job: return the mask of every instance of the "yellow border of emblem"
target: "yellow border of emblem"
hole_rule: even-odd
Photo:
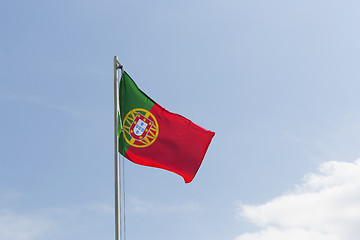
[[[159,127],[156,119],[153,114],[146,110],[141,108],[136,108],[127,113],[123,121],[123,129],[125,133],[123,135],[127,143],[131,145],[132,146],[141,148],[149,146],[155,141],[158,135],[159,131]],[[145,138],[141,140],[136,140],[132,138],[129,132],[131,126],[138,113],[142,114],[143,115],[150,120],[154,122]]]

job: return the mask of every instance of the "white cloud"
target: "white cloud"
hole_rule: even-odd
[[[269,227],[265,229],[255,233],[248,233],[244,234],[237,238],[235,239],[240,240],[268,240],[272,239],[281,240],[337,240],[337,238],[329,234],[327,234],[312,230],[308,230],[299,228],[292,228],[282,229],[271,227]]]
[[[111,235],[112,233],[104,230],[108,225],[111,230],[113,225],[111,224],[114,212],[114,206],[101,202],[93,202],[77,204],[70,206],[54,208],[42,208],[34,209],[30,212],[21,212],[11,209],[16,209],[17,203],[9,203],[15,199],[20,200],[23,194],[16,192],[0,193],[0,240],[39,240],[62,239],[98,239],[98,236],[90,231],[95,228],[103,229],[102,235]]]
[[[303,183],[295,188],[295,190],[291,192],[278,197],[262,205],[250,205],[240,204],[239,215],[262,228],[262,230],[252,233],[246,233],[237,237],[236,240],[277,240],[288,239],[295,240],[299,239],[316,240],[357,240],[360,233],[358,226],[360,225],[360,160],[351,163],[349,162],[341,162],[333,161],[324,163],[320,167],[320,173],[312,173],[305,176]]]
[[[20,215],[9,212],[2,211],[0,214],[0,239],[23,240],[29,240],[42,239],[47,237],[51,234],[52,224],[49,220],[42,217],[26,215]]]

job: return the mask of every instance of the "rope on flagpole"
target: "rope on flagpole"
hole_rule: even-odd
[[[126,200],[125,181],[125,158],[122,156],[120,156],[120,162],[121,168],[120,175],[121,173],[120,180],[120,190],[121,198],[120,196],[121,202],[121,207],[120,205],[121,213],[121,220],[122,234],[123,240],[126,240]],[[118,62],[118,67],[121,71],[121,73],[120,80],[122,77],[124,72],[123,65],[120,64],[120,62]],[[118,100],[119,106],[119,113],[120,111],[120,103]],[[120,118],[120,125],[122,128],[122,123]]]
[[[123,198],[122,196],[123,210],[123,234],[124,240],[126,240],[126,200],[125,202],[126,198],[125,183],[125,164],[124,166],[125,158],[123,157],[121,157],[122,161],[122,181],[121,179],[122,187],[121,185],[122,189]]]

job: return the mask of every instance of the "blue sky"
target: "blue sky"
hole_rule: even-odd
[[[263,240],[301,239],[320,240],[356,240],[359,234],[360,203],[360,115],[359,111],[360,5],[358,1],[345,0],[263,1],[205,0],[188,1],[56,0],[15,0],[0,2],[0,100],[1,116],[0,139],[0,240],[114,239],[113,112],[113,58],[115,54],[140,88],[161,105],[171,111],[179,113],[205,128],[216,132],[201,168],[192,183],[185,185],[181,177],[163,170],[139,166],[126,160],[127,238],[133,240],[150,239]]]

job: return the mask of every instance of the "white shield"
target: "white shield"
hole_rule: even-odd
[[[140,136],[143,134],[148,124],[143,121],[140,119],[139,119],[135,127],[134,126],[134,131],[135,135]]]

